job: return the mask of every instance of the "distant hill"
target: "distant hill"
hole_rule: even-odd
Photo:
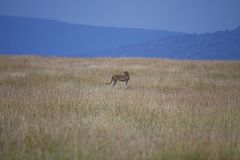
[[[179,35],[183,35],[183,33],[156,30],[124,28],[104,27],[92,26],[66,23],[57,21],[35,18],[12,17],[10,16],[0,16],[0,54],[34,54],[38,55],[61,56],[79,56],[83,57],[96,56],[93,54],[89,54],[98,51],[108,50],[121,47],[127,45],[145,42],[150,40]]]
[[[183,35],[172,37],[167,37],[145,42],[146,43],[142,43],[131,45],[129,45],[112,50],[106,51],[101,53],[99,52],[96,54],[103,55],[106,53],[114,57],[118,56],[143,57],[158,57],[163,58],[184,59],[207,60],[240,60],[240,27],[230,31],[220,31],[212,33],[198,34],[187,35]]]
[[[240,27],[230,31],[220,31],[212,33],[198,34],[187,34],[175,32],[156,30],[127,28],[105,27],[75,24],[74,24],[51,20],[35,18],[4,16],[0,16],[0,54],[21,54],[55,56],[95,57],[157,57],[162,58],[185,59],[208,60],[240,60]]]

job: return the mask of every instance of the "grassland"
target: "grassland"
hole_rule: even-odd
[[[51,159],[95,159],[102,160],[107,159],[118,160],[156,160],[160,159],[167,160],[186,160],[190,159],[199,160],[215,160],[220,159],[225,160],[240,160],[240,62],[225,62],[217,61],[213,62],[183,61],[148,59],[129,59],[125,58],[113,59],[84,59],[4,56],[0,56],[0,159],[5,160],[12,159],[25,160],[32,159],[36,160]],[[126,70],[130,72],[131,77],[128,88],[124,83],[117,83],[115,88],[104,84],[110,81],[112,73],[121,73]]]

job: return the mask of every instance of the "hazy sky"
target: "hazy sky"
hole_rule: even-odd
[[[48,18],[49,19],[59,20],[76,23],[106,26],[129,27],[161,29],[186,32],[210,32],[218,30],[223,30],[232,29],[240,25],[240,0],[0,0],[0,15],[9,15]]]

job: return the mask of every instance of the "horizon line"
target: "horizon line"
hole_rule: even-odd
[[[12,15],[0,14],[0,16],[5,17],[3,16],[8,17],[22,18],[31,19],[35,19],[51,21],[73,25],[81,25],[93,27],[101,27],[108,28],[125,29],[132,29],[147,30],[158,31],[169,32],[173,32],[189,34],[198,34],[213,33],[221,31],[228,31],[233,30],[239,27],[240,27],[240,24],[233,28],[232,29],[218,30],[211,32],[205,31],[207,32],[192,32],[182,31],[163,29],[150,28],[140,27],[133,27],[117,26],[100,25],[89,24],[85,24],[74,22],[66,21],[57,19],[53,19],[42,17],[25,16]]]

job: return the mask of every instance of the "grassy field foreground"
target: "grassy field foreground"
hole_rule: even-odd
[[[152,160],[163,159],[184,160],[193,159],[198,160],[233,159],[240,160],[240,62],[194,62],[151,59],[86,59],[0,56],[0,159],[16,159],[20,160],[35,159],[82,159],[143,160],[148,159]],[[129,71],[131,77],[128,88],[124,83],[117,83],[115,88],[105,85],[105,82],[109,82],[112,74],[125,72],[125,70]]]

